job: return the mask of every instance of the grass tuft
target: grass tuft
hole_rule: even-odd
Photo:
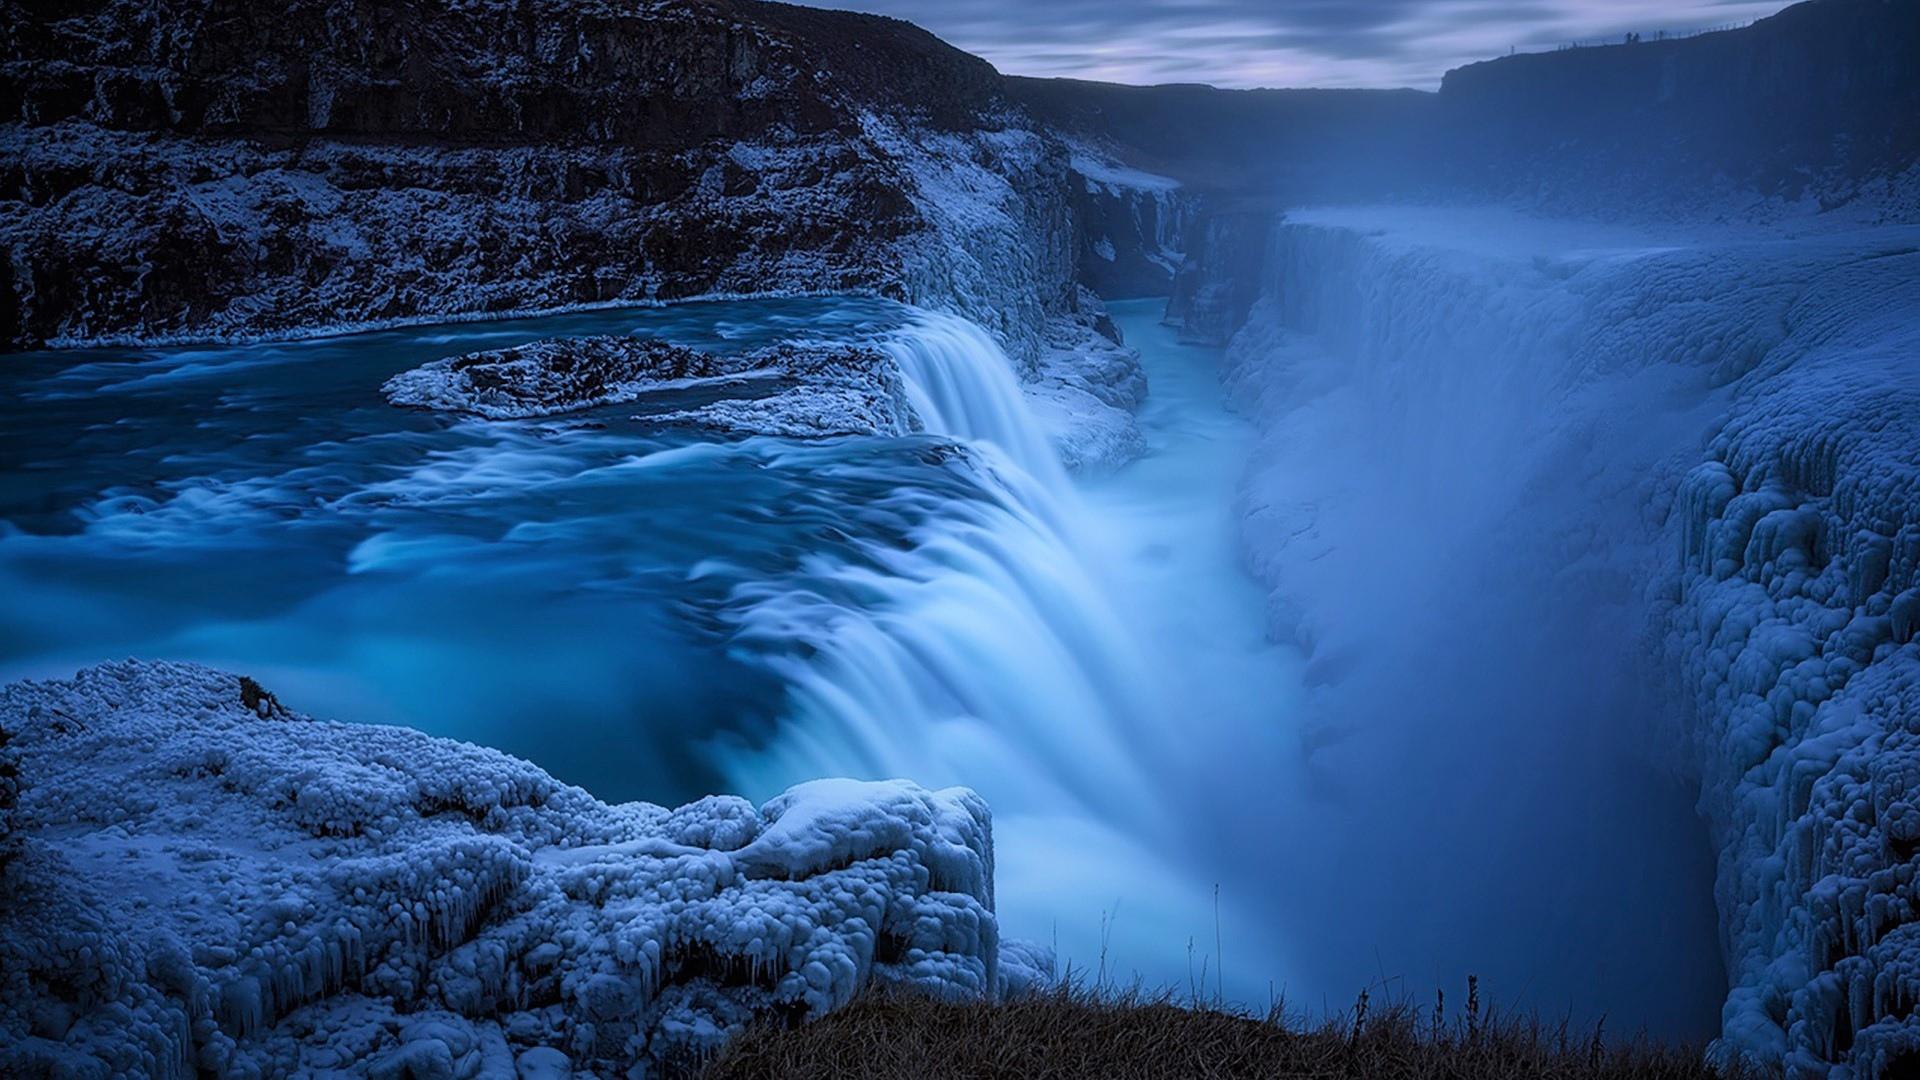
[[[1530,1016],[1505,1016],[1482,1004],[1475,984],[1464,1017],[1449,1022],[1441,998],[1429,1006],[1363,992],[1348,1014],[1308,1023],[1277,1004],[1268,1016],[1252,1016],[1216,1006],[1185,1006],[1169,996],[1068,985],[1040,995],[1001,1003],[935,1001],[901,994],[871,993],[840,1011],[794,1029],[755,1028],[733,1042],[706,1069],[707,1080],[835,1078],[839,1080],[921,1080],[1015,1078],[1026,1080],[1210,1080],[1214,1078],[1377,1078],[1385,1080],[1702,1080],[1723,1075],[1705,1066],[1700,1046],[1664,1044],[1643,1038],[1623,1042]]]

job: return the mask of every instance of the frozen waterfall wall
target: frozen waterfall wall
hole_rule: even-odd
[[[1358,210],[1296,214],[1272,232],[1260,298],[1229,350],[1228,384],[1265,431],[1243,492],[1248,558],[1270,589],[1273,628],[1312,650],[1316,705],[1310,752],[1333,792],[1364,791],[1371,806],[1354,809],[1356,845],[1404,843],[1412,819],[1442,865],[1426,873],[1417,852],[1389,885],[1420,887],[1484,977],[1503,963],[1490,923],[1563,968],[1510,971],[1553,993],[1586,986],[1619,1019],[1622,994],[1652,1017],[1720,1002],[1706,963],[1724,963],[1723,1049],[1811,1077],[1838,1063],[1864,1078],[1920,1053],[1920,934],[1913,881],[1920,859],[1920,378],[1920,228],[1890,227],[1792,239],[1769,233],[1657,248],[1621,231],[1451,213]],[[1720,955],[1688,945],[1688,907],[1711,879]],[[1382,925],[1359,882],[1331,917]],[[1712,854],[1687,849],[1694,799]],[[1526,913],[1558,901],[1562,925]]]

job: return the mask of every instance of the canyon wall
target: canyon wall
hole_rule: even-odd
[[[99,1],[78,6],[12,5],[3,16],[10,50],[0,74],[0,232],[11,253],[0,272],[0,345],[221,339],[718,294],[869,292],[955,309],[989,326],[1028,364],[1043,350],[1046,319],[1073,308],[1075,195],[1065,149],[1008,102],[991,67],[898,20],[749,2],[427,4],[400,9],[312,0],[270,10],[228,0]]]
[[[1504,58],[1449,71],[1437,96],[1438,122],[1432,133],[1439,188],[1453,196],[1500,198],[1559,213],[1576,212],[1622,219],[1752,217],[1882,198],[1889,181],[1899,182],[1911,213],[1920,133],[1920,7],[1903,0],[1811,0],[1737,31]]]
[[[1306,748],[1334,783],[1421,804],[1427,844],[1450,853],[1422,904],[1455,913],[1451,933],[1486,946],[1534,926],[1463,878],[1532,889],[1540,872],[1575,883],[1559,945],[1543,929],[1537,955],[1560,955],[1600,1000],[1663,1000],[1693,969],[1668,917],[1712,876],[1728,987],[1720,1051],[1799,1075],[1895,1075],[1920,1047],[1912,926],[1920,847],[1912,843],[1920,608],[1914,360],[1920,341],[1920,226],[1861,227],[1791,237],[1753,228],[1681,236],[1548,221],[1504,211],[1356,209],[1299,212],[1273,233],[1264,291],[1228,351],[1228,384],[1265,433],[1242,495],[1252,569],[1271,589],[1273,631],[1308,648],[1317,697]],[[1667,769],[1696,791],[1716,868],[1689,883],[1681,847],[1690,814],[1651,817],[1658,795],[1643,778]],[[1643,968],[1609,956],[1661,957]]]

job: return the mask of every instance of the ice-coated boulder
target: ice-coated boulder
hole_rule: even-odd
[[[283,1075],[341,1069],[373,1075],[544,1076],[676,1072],[756,1017],[799,1021],[844,1004],[869,984],[895,985],[944,996],[992,995],[1000,983],[989,809],[966,789],[929,791],[907,782],[820,781],[800,786],[758,808],[737,797],[713,797],[673,810],[642,803],[608,805],[517,758],[402,728],[321,722],[287,711],[248,680],[194,665],[129,661],[91,668],[66,681],[14,683],[0,690],[0,727],[14,732],[23,781],[15,825],[21,845],[0,910],[0,1074]],[[1018,952],[1019,985],[1032,981],[1035,958]]]

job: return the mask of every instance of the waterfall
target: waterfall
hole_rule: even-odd
[[[897,362],[926,435],[903,441],[903,451],[931,443],[961,452],[903,453],[900,468],[834,485],[881,493],[848,510],[862,521],[853,541],[806,552],[800,574],[740,578],[729,592],[734,645],[775,674],[785,691],[771,736],[732,735],[716,747],[715,764],[751,796],[817,775],[899,778],[976,788],[994,809],[996,886],[1003,935],[1057,944],[1064,962],[1124,980],[1137,974],[1154,986],[1191,985],[1189,940],[1223,935],[1253,961],[1222,983],[1216,956],[1209,985],[1253,1003],[1287,967],[1249,868],[1279,865],[1266,813],[1294,783],[1283,723],[1294,675],[1265,642],[1260,596],[1233,563],[1229,499],[1238,437],[1227,423],[1168,435],[1181,446],[1137,467],[1123,493],[1106,482],[1071,486],[1029,409],[1010,361],[983,331],[955,318],[918,314],[881,344]],[[1218,408],[1211,356],[1164,355],[1169,385]],[[872,462],[825,462],[812,470],[874,469]]]
[[[1148,814],[1143,751],[1155,737],[1145,717],[1144,663],[1074,533],[1082,511],[1053,449],[1028,409],[1010,360],[986,332],[957,317],[924,312],[880,344],[901,367],[910,401],[929,434],[949,436],[965,448],[960,495],[903,482],[875,508],[913,522],[907,545],[863,541],[857,561],[810,556],[800,580],[744,581],[733,590],[737,642],[763,657],[789,686],[787,706],[772,745],[729,756],[728,768],[751,790],[774,790],[797,778],[848,773],[980,787],[1000,811],[1075,808],[1117,818]]]
[[[1058,498],[1063,496],[1067,479],[1056,452],[1031,415],[1010,361],[989,334],[976,325],[956,316],[923,312],[881,345],[903,371],[909,401],[928,431],[977,444],[990,444]]]

